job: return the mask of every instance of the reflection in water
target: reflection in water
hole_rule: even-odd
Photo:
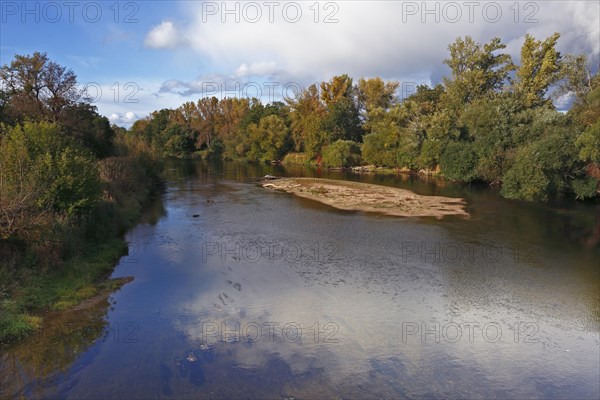
[[[46,315],[44,329],[36,335],[15,346],[0,356],[0,398],[22,397],[27,398],[44,396],[44,387],[61,375],[66,373],[70,370],[83,368],[93,360],[94,350],[89,348],[93,343],[111,339],[111,332],[107,330],[107,322],[105,318],[109,304],[106,299],[95,303],[90,307],[81,310],[70,312]]]
[[[574,204],[532,205],[504,200],[488,190],[389,176],[363,176],[266,166],[181,162],[170,165],[164,217],[154,225],[141,224],[127,235],[138,251],[122,259],[113,276],[135,276],[135,280],[111,297],[116,304],[101,320],[106,322],[105,332],[118,332],[118,340],[86,340],[74,334],[67,339],[89,348],[60,364],[26,361],[52,345],[37,347],[23,344],[23,352],[13,351],[4,356],[11,373],[27,364],[40,365],[19,376],[24,382],[7,392],[9,396],[84,398],[169,398],[599,398],[599,248],[588,243],[594,232],[596,209]],[[327,175],[409,188],[423,194],[466,197],[472,219],[402,219],[337,210],[283,193],[265,191],[256,182],[256,177],[267,175]]]

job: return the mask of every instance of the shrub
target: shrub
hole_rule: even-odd
[[[316,166],[316,162],[311,158],[309,154],[301,152],[292,152],[287,154],[286,154],[281,163],[283,165],[297,165],[312,166]]]
[[[357,165],[361,163],[360,150],[360,146],[356,142],[348,140],[339,140],[329,145],[324,147],[323,150],[322,164],[326,167],[348,167]]]
[[[574,179],[571,184],[571,186],[575,194],[577,199],[594,198],[597,194],[598,181],[595,177],[587,176],[586,177]]]
[[[467,142],[452,142],[447,145],[440,158],[440,166],[442,171],[445,176],[451,179],[468,182],[475,180],[477,178],[476,169],[478,158],[471,143]]]
[[[364,137],[364,142],[362,146],[362,152],[364,160],[369,164],[378,166],[393,167],[397,165],[397,159],[398,147],[396,142],[391,140],[385,133],[380,132],[376,133],[372,133]]]

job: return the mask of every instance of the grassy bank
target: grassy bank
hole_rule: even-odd
[[[124,233],[139,221],[144,209],[162,190],[162,181],[158,174],[161,167],[155,160],[139,155],[135,156],[127,155],[98,161],[104,188],[104,197],[85,218],[75,221],[61,221],[59,229],[55,220],[52,229],[45,238],[46,245],[42,246],[24,240],[0,241],[2,253],[2,264],[0,272],[0,344],[8,344],[19,340],[44,327],[44,314],[49,311],[68,310],[95,296],[104,295],[121,287],[127,280],[112,280],[108,279],[120,257],[127,254],[128,247],[123,237]]]

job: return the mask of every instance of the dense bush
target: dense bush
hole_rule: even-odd
[[[455,142],[451,142],[445,148],[440,158],[440,166],[445,176],[453,180],[468,182],[475,180],[477,176],[476,169],[478,161],[477,155],[473,149],[473,145],[467,142],[461,143]]]
[[[362,147],[362,153],[364,161],[369,164],[374,165],[388,167],[393,167],[397,165],[398,161],[398,146],[394,139],[382,132],[378,132],[376,133],[372,133],[364,137]]]
[[[356,142],[348,140],[339,140],[323,148],[322,163],[325,167],[349,167],[359,165],[361,161],[360,152],[360,147]]]
[[[306,153],[292,152],[287,153],[281,162],[282,165],[297,165],[312,166],[316,166],[316,161]]]

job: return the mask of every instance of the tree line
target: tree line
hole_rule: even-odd
[[[125,135],[123,130],[110,125],[108,119],[100,115],[79,87],[75,73],[49,59],[46,54],[37,52],[31,55],[16,55],[10,63],[0,68],[0,342],[20,337],[40,326],[41,320],[34,315],[40,310],[65,308],[96,292],[95,281],[110,271],[115,261],[127,248],[120,236],[138,219],[144,205],[161,186],[161,166],[144,140]]]
[[[397,98],[399,82],[373,78],[361,78],[356,82],[347,75],[335,76],[328,81],[309,86],[292,98],[266,105],[256,98],[202,98],[197,102],[188,102],[175,109],[164,109],[134,123],[129,132],[144,139],[159,155],[181,157],[210,157],[257,162],[276,161],[320,164],[326,167],[347,167],[364,164],[439,174],[449,179],[466,182],[485,182],[500,188],[505,197],[537,201],[564,191],[581,199],[597,196],[600,173],[600,80],[597,73],[592,75],[585,55],[560,54],[555,48],[560,35],[556,33],[541,41],[527,34],[521,49],[520,65],[515,64],[498,37],[486,43],[478,43],[470,37],[459,38],[448,47],[449,55],[444,61],[451,73],[434,87],[419,85],[414,93],[404,99]],[[557,111],[551,100],[560,96],[570,97],[573,105],[567,114]]]

